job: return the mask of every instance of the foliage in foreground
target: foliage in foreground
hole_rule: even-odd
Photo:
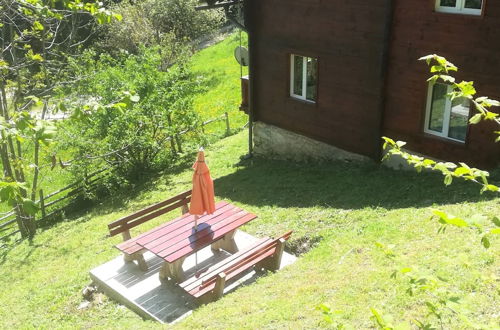
[[[39,178],[43,148],[47,148],[53,140],[55,129],[45,117],[54,107],[52,99],[58,88],[67,83],[61,79],[66,69],[67,58],[78,53],[81,47],[87,40],[96,23],[109,23],[114,19],[121,20],[121,16],[108,12],[101,2],[92,1],[84,3],[78,0],[53,1],[39,0],[23,1],[9,0],[0,2],[0,133],[1,137],[0,152],[3,173],[0,183],[0,201],[8,203],[14,208],[19,229],[23,237],[34,236],[36,228],[33,216],[38,208],[36,201],[39,190]],[[38,106],[42,108],[41,115],[33,112]]]

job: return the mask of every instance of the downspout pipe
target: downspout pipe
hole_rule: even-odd
[[[389,60],[391,41],[394,12],[394,6],[395,8],[394,0],[386,0],[386,6],[385,21],[384,32],[383,49],[381,57],[381,69],[380,74],[381,84],[378,109],[379,107],[379,138],[376,142],[376,147],[378,151],[375,153],[376,161],[380,162],[383,154],[382,145],[382,139],[381,139],[384,127],[385,109],[386,105],[388,74],[390,61]]]
[[[253,155],[253,133],[254,111],[253,107],[254,93],[254,83],[255,77],[253,63],[254,58],[253,54],[254,46],[253,48],[254,40],[253,23],[251,20],[251,4],[250,0],[244,0],[243,4],[244,12],[244,20],[246,27],[244,30],[247,32],[248,36],[249,58],[249,87],[248,110],[249,118],[248,145],[248,155],[244,158],[251,158]]]

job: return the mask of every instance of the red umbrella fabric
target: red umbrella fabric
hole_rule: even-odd
[[[213,214],[215,209],[214,187],[212,178],[211,178],[209,169],[205,161],[204,149],[201,147],[196,160],[192,167],[194,169],[193,180],[192,179],[193,184],[190,208],[189,212],[194,215]],[[198,217],[194,217],[196,222]],[[198,225],[195,221],[195,227]]]

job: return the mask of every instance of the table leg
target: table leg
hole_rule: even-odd
[[[135,257],[136,261],[137,260],[139,268],[143,271],[146,272],[148,270],[148,266],[143,255],[144,254],[140,254]]]
[[[230,253],[234,253],[238,252],[238,248],[234,239],[235,234],[237,230],[235,230],[228,233],[221,239],[216,242],[212,243],[211,248],[214,253],[220,249],[222,249]]]
[[[160,269],[159,274],[160,281],[167,280],[168,280],[169,276],[170,278],[171,276],[170,270],[169,263],[165,262],[163,262]]]
[[[185,259],[185,257],[183,257],[179,259],[172,263],[167,263],[169,268],[170,277],[176,282],[179,283],[183,281],[185,277],[184,272],[182,268],[182,265]]]
[[[145,272],[148,270],[148,266],[142,254],[138,254],[130,255],[124,253],[123,255],[124,257],[124,261],[127,263],[132,262],[135,260],[136,260],[138,265],[141,270]]]

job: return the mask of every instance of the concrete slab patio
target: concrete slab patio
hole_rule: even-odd
[[[151,319],[164,323],[172,323],[177,322],[190,314],[198,306],[192,297],[176,285],[171,283],[162,283],[159,279],[159,271],[162,260],[147,251],[144,256],[149,267],[148,272],[143,272],[133,263],[124,263],[122,255],[90,271],[90,276],[94,282],[105,294],[131,309],[144,318]],[[194,255],[187,257],[183,265],[183,269],[187,276],[191,276],[230,255],[223,251],[213,254],[209,246]],[[224,294],[233,290],[240,285],[255,281],[257,274],[252,270],[226,284]],[[257,238],[238,230],[234,238],[240,250],[258,240]],[[296,261],[296,257],[285,252],[282,258],[280,269]]]

